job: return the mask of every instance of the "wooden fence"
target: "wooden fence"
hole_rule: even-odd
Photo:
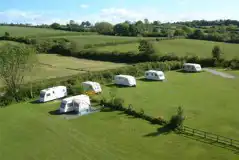
[[[196,129],[191,128],[186,126],[183,126],[181,130],[182,133],[185,134],[186,134],[199,137],[205,139],[207,139],[213,141],[217,143],[219,143],[233,147],[238,149],[239,151],[239,140],[237,140],[229,138],[215,134],[208,132],[203,131]]]

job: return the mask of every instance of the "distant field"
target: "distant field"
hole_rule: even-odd
[[[194,160],[237,160],[238,156],[233,152],[225,148],[217,147],[212,143],[208,144],[192,138],[188,138],[182,135],[177,135],[173,133],[165,135],[156,131],[163,126],[153,125],[143,120],[131,117],[118,112],[100,112],[84,116],[74,119],[64,119],[64,115],[56,115],[54,111],[59,108],[60,102],[56,101],[43,104],[33,104],[29,102],[16,104],[0,109],[0,124],[1,128],[0,159],[9,160],[15,159],[22,160],[29,160],[33,159],[38,160],[48,159],[55,160],[75,159],[100,160],[153,160],[157,159],[170,160],[183,160],[187,159]],[[137,88],[118,88],[117,95],[125,99],[127,105],[131,103],[136,110],[143,108],[146,113],[155,116],[162,116],[168,119],[176,110],[179,105],[183,107],[185,112],[186,118],[185,124],[191,127],[238,139],[239,129],[238,108],[238,95],[239,83],[238,79],[225,79],[205,72],[197,74],[185,74],[177,72],[166,72],[167,82],[147,82],[138,80]],[[103,95],[108,93],[109,87],[103,87]]]
[[[53,54],[40,54],[39,53],[38,58],[40,64],[32,71],[31,76],[32,77],[26,77],[26,81],[31,81],[45,79],[59,77],[77,74],[84,73],[88,71],[95,71],[109,69],[120,67],[125,65],[127,64],[121,64],[108,62],[96,61],[81,59],[79,59],[71,57],[65,57]],[[0,83],[1,86],[3,84],[1,83]]]
[[[225,54],[225,58],[230,59],[235,57],[239,57],[239,44],[232,44],[217,42],[206,41],[196,40],[182,39],[178,39],[176,40],[165,40],[157,42],[154,43],[154,46],[157,52],[159,52],[163,54],[173,53],[179,56],[192,55],[196,55],[202,57],[209,57],[211,56],[211,52],[214,45],[218,45],[221,46],[222,50]],[[98,51],[117,51],[115,50],[122,52],[133,51],[138,52],[138,43],[135,43],[131,44],[119,45],[113,46],[109,46],[97,48]]]
[[[81,36],[56,36],[46,37],[49,38],[65,38],[76,43],[77,47],[79,50],[84,48],[84,45],[89,44],[100,44],[108,42],[119,42],[132,41],[136,40],[134,41],[141,39],[138,37],[128,37],[112,36],[96,35],[92,35],[88,36],[84,35],[79,35]],[[148,39],[153,39],[151,38],[145,38]]]
[[[41,37],[58,36],[69,36],[74,35],[91,34],[96,34],[96,33],[78,32],[71,32],[58,30],[42,28],[37,28],[25,27],[7,26],[0,26],[0,36],[3,36],[5,32],[9,32],[11,36],[20,36],[37,37]]]

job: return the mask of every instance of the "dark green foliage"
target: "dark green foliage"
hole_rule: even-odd
[[[83,87],[79,84],[75,84],[77,85],[68,85],[70,86],[66,88],[70,88],[68,90],[68,94],[73,95],[78,95],[83,93],[84,91],[83,92]]]
[[[171,129],[171,130],[175,130],[180,129],[183,125],[183,121],[184,123],[185,118],[183,114],[184,113],[182,107],[178,107],[177,112],[177,114],[172,116],[170,120],[167,125],[167,127]]]
[[[126,114],[132,116],[136,118],[140,118],[150,122],[150,123],[155,124],[163,125],[167,124],[167,121],[162,118],[155,118],[145,114],[143,109],[142,109],[139,111],[134,110],[134,109],[131,104],[127,107],[124,107],[123,104],[124,104],[124,100],[120,98],[115,98],[111,100],[107,101],[104,97],[104,99],[102,99],[100,104],[103,106],[102,111],[113,111],[118,110],[116,111],[121,111]]]
[[[11,36],[10,35],[9,32],[5,32],[4,36],[7,37]]]
[[[140,53],[143,54],[154,54],[155,52],[155,50],[152,44],[153,43],[149,43],[151,42],[145,40],[141,40],[140,43],[139,48],[138,48]]]
[[[221,46],[214,46],[214,48],[212,50],[212,57],[218,60],[221,59],[221,56],[223,53],[220,47]]]
[[[96,31],[100,34],[109,35],[113,35],[113,25],[107,22],[99,22],[101,23],[96,23],[95,26]]]
[[[198,29],[194,31],[193,34],[190,35],[190,38],[197,39],[204,39],[204,34],[202,30]]]
[[[54,23],[50,25],[51,28],[56,29],[60,29],[60,27],[61,27],[59,23]]]
[[[130,26],[128,23],[118,23],[120,24],[116,24],[113,29],[114,30],[114,34],[116,35],[123,36],[129,36],[132,34],[128,31],[131,31],[129,30]]]
[[[182,29],[176,29],[174,33],[174,36],[185,36],[186,34],[186,32]]]
[[[20,87],[22,83],[23,85],[25,75],[28,74],[37,63],[36,50],[32,47],[30,47],[26,45],[13,45],[7,44],[2,47],[0,51],[0,77],[6,87],[6,91],[17,101],[21,101],[21,96],[19,93],[25,89]]]

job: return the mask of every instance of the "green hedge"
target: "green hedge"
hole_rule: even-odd
[[[144,110],[142,109],[139,111],[135,111],[137,110],[133,109],[132,105],[127,106],[129,107],[124,107],[123,104],[123,99],[118,98],[114,98],[116,99],[107,100],[103,99],[100,101],[100,105],[103,106],[101,110],[102,111],[108,111],[109,109],[113,111],[121,111],[128,115],[132,116],[136,118],[140,118],[149,122],[153,124],[166,125],[168,122],[162,118],[156,118],[148,115],[144,113]]]
[[[175,55],[177,54],[163,55],[154,54],[152,55],[141,54],[134,52],[122,53],[117,51],[109,52],[101,52],[94,50],[83,50],[78,52],[76,49],[76,44],[66,39],[62,38],[58,39],[42,40],[35,40],[24,37],[14,37],[4,36],[0,38],[1,39],[5,39],[34,45],[39,52],[44,53],[44,52],[51,53],[56,53],[65,56],[70,56],[78,58],[82,58],[94,60],[108,61],[112,62],[121,63],[134,63],[154,61],[162,61],[160,62],[169,61],[181,61],[185,62],[198,63],[202,65],[202,67],[228,67],[232,69],[239,69],[239,59],[226,60],[222,59],[219,61],[213,58],[201,58],[197,56],[191,56],[179,57]],[[158,40],[174,39],[172,38],[161,38]],[[103,44],[97,44],[100,45],[105,45]]]
[[[127,74],[138,77],[138,76],[142,76],[146,70],[153,69],[160,69],[164,71],[180,69],[182,66],[182,62],[178,61],[172,61],[168,62],[152,62],[140,63],[133,65],[128,66],[104,71],[98,71],[85,73],[77,75],[70,76],[39,81],[34,82],[23,85],[22,85],[21,89],[18,94],[20,96],[18,97],[20,101],[25,101],[39,96],[40,90],[50,87],[58,85],[63,85],[67,86],[69,94],[71,94],[75,93],[75,87],[81,83],[81,82],[89,80],[94,81],[100,82],[102,84],[107,84],[112,82],[114,75],[121,74]],[[0,106],[5,106],[10,104],[14,102],[14,100],[11,95],[10,95],[6,93],[5,96],[0,97]]]

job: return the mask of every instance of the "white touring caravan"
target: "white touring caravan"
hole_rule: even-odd
[[[185,63],[183,66],[183,70],[187,72],[198,72],[202,71],[201,65],[200,64],[190,63]]]
[[[86,111],[90,111],[91,106],[90,101],[90,100],[89,96],[85,95],[76,95],[78,96],[74,96],[63,99],[61,103],[59,111],[61,112],[59,113],[65,113],[75,111],[80,113],[81,112]]]
[[[165,80],[165,76],[163,72],[161,71],[151,70],[149,70],[145,72],[145,78],[149,80],[156,80],[161,81]]]
[[[90,81],[85,81],[87,82],[83,82],[82,85],[84,92],[88,92],[86,93],[91,92],[92,92],[97,94],[102,92],[102,91],[101,87],[99,83]]]
[[[132,86],[136,87],[136,81],[135,77],[128,75],[117,75],[114,77],[114,81],[116,85],[120,85],[129,86],[131,87]]]
[[[67,88],[64,86],[57,86],[55,87],[49,88],[41,90],[40,93],[40,97],[39,101],[44,103],[45,102],[51,101],[57,99],[63,98],[63,97],[67,96]]]

